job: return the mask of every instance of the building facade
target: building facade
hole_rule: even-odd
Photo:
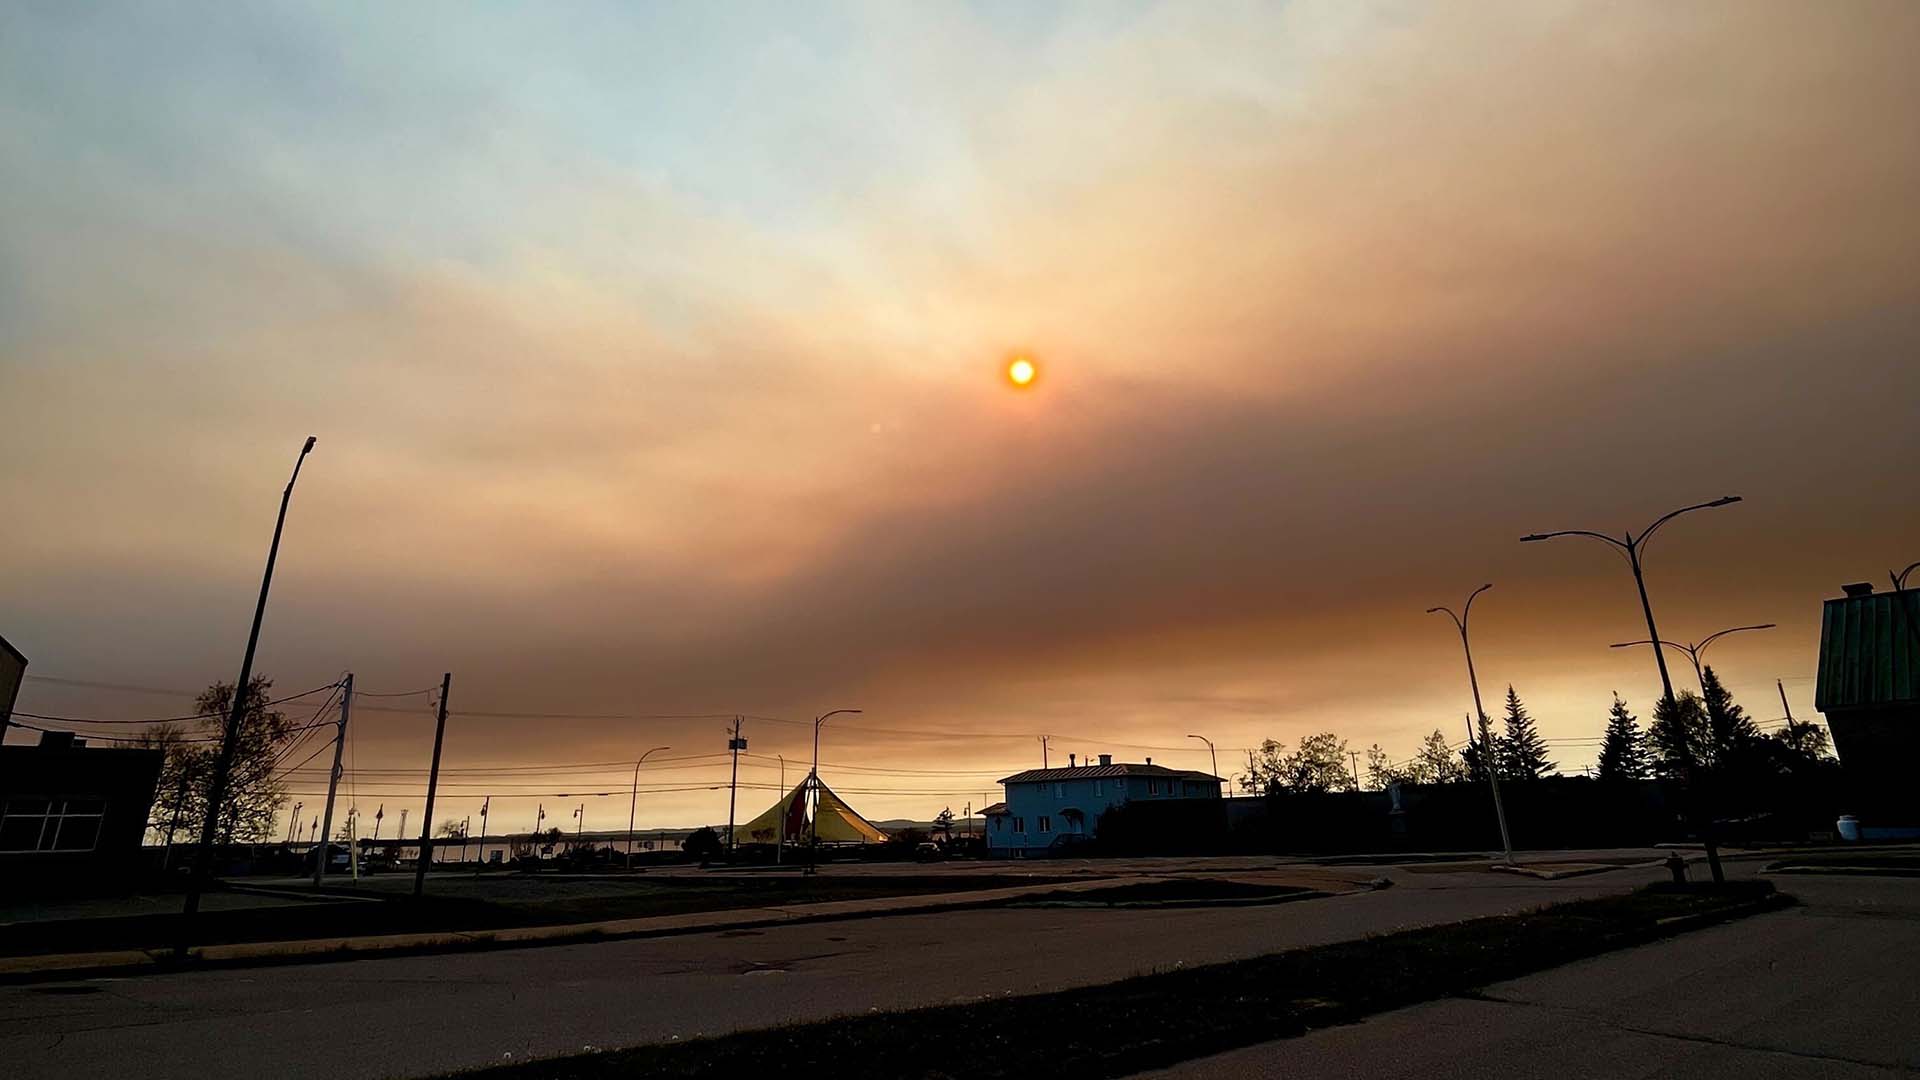
[[[82,892],[121,887],[134,876],[164,754],[158,750],[89,747],[66,732],[44,732],[39,745],[0,747],[0,888],[9,893]]]
[[[1825,601],[1815,705],[1824,714],[1856,805],[1847,807],[1871,827],[1920,825],[1920,804],[1912,795],[1911,766],[1920,749],[1920,588],[1876,594],[1869,582],[1844,586],[1844,596]]]
[[[1094,838],[1100,816],[1110,808],[1134,800],[1219,799],[1221,779],[1205,772],[1171,769],[1150,763],[1115,763],[1104,753],[1095,764],[1031,770],[1002,779],[1006,799],[985,809],[987,849],[991,855],[1012,856],[1059,853]]]

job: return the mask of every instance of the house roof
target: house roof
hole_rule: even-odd
[[[1002,779],[998,782],[1002,784],[1139,776],[1153,778],[1184,779],[1220,783],[1223,779],[1207,773],[1188,770],[1176,770],[1152,764],[1114,763],[1115,764],[1029,770]]]
[[[1828,600],[1824,605],[1815,707],[1822,712],[1920,703],[1920,589],[1907,589],[1896,592],[1877,594],[1862,592]]]
[[[994,803],[980,811],[981,816],[995,816],[1008,814],[1009,810],[1007,804],[1003,801]]]

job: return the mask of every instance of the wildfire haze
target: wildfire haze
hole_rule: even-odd
[[[452,671],[447,769],[566,765],[527,779],[451,771],[436,816],[472,814],[490,793],[498,829],[586,810],[587,829],[625,823],[628,762],[656,744],[688,757],[642,779],[641,825],[724,821],[726,737],[744,714],[743,821],[806,772],[815,715],[858,706],[822,729],[822,776],[870,817],[921,817],[998,797],[995,779],[1070,751],[1210,769],[1198,731],[1217,742],[1223,771],[1261,741],[1324,731],[1404,757],[1435,727],[1458,739],[1470,701],[1454,629],[1427,609],[1495,581],[1474,607],[1474,654],[1490,704],[1514,684],[1566,771],[1590,763],[1615,689],[1645,717],[1660,685],[1646,651],[1607,646],[1647,636],[1630,574],[1598,543],[1518,544],[1532,531],[1637,529],[1667,510],[1735,491],[1745,502],[1673,523],[1647,553],[1648,582],[1667,638],[1776,621],[1716,646],[1711,661],[1756,715],[1775,716],[1774,679],[1809,716],[1820,600],[1917,558],[1920,356],[1919,4],[1718,3],[892,5],[503,8],[312,6],[0,10],[0,577],[0,628],[42,676],[191,693],[235,675],[278,497],[301,439],[318,434],[291,507],[256,667],[290,693],[351,672],[367,691],[424,689]],[[432,718],[421,695],[356,706],[349,764],[390,814],[414,806],[431,743]],[[179,698],[30,678],[19,709],[100,719],[179,715]]]

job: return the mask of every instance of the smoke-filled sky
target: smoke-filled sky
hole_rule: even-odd
[[[1591,763],[1614,690],[1645,717],[1659,691],[1650,653],[1606,646],[1646,635],[1630,574],[1599,542],[1516,543],[1533,530],[1638,528],[1670,508],[1736,492],[1747,501],[1675,521],[1649,549],[1648,582],[1664,636],[1688,641],[1737,623],[1781,624],[1717,643],[1709,656],[1755,715],[1810,714],[1820,601],[1920,557],[1920,362],[1920,4],[1848,2],[1359,4],[656,5],[4,5],[0,10],[0,631],[33,660],[20,710],[115,720],[191,711],[175,691],[235,677],[281,486],[305,435],[320,438],[295,491],[258,663],[288,693],[353,672],[362,690],[413,691],[454,673],[439,817],[470,815],[492,793],[495,831],[547,823],[624,826],[630,765],[649,746],[641,826],[725,820],[724,721],[646,717],[748,714],[742,819],[804,773],[814,713],[859,706],[826,726],[822,776],[871,817],[921,816],[997,797],[994,778],[1075,752],[1207,769],[1204,733],[1229,762],[1255,743],[1329,730],[1402,759],[1436,726],[1458,740],[1470,702],[1457,635],[1428,609],[1495,581],[1474,609],[1475,652],[1490,710],[1512,682],[1569,771]],[[347,752],[361,809],[417,807],[433,731],[424,696],[360,700]],[[1002,370],[1017,352],[1037,358],[1041,379],[1015,391]],[[324,753],[291,786],[323,787]]]

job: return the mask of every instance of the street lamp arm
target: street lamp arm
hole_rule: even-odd
[[[1712,642],[1721,637],[1738,632],[1761,630],[1775,628],[1776,624],[1768,623],[1728,628],[1717,632],[1700,641],[1695,647],[1695,651],[1703,653]]]
[[[1915,570],[1920,568],[1920,561],[1916,561],[1900,571],[1898,575],[1894,575],[1894,586],[1896,591],[1903,591],[1906,587],[1906,578]]]
[[[1465,628],[1464,621],[1448,607],[1442,606],[1426,609],[1426,613],[1444,613],[1455,623],[1457,628],[1464,634]]]
[[[1562,530],[1553,532],[1531,534],[1520,538],[1522,542],[1534,542],[1548,540],[1565,536],[1583,536],[1599,539],[1624,550],[1629,547],[1619,539],[1602,533],[1586,530]]]
[[[1676,509],[1657,519],[1643,530],[1635,540],[1635,544],[1643,547],[1648,538],[1667,522],[1683,514],[1702,509],[1719,507],[1742,501],[1742,497],[1729,495],[1717,499]]]
[[[1653,640],[1643,639],[1633,641],[1611,644],[1609,648],[1624,648],[1655,644]],[[1684,653],[1692,653],[1693,649],[1687,645],[1662,639],[1658,643],[1659,645],[1680,650]]]

